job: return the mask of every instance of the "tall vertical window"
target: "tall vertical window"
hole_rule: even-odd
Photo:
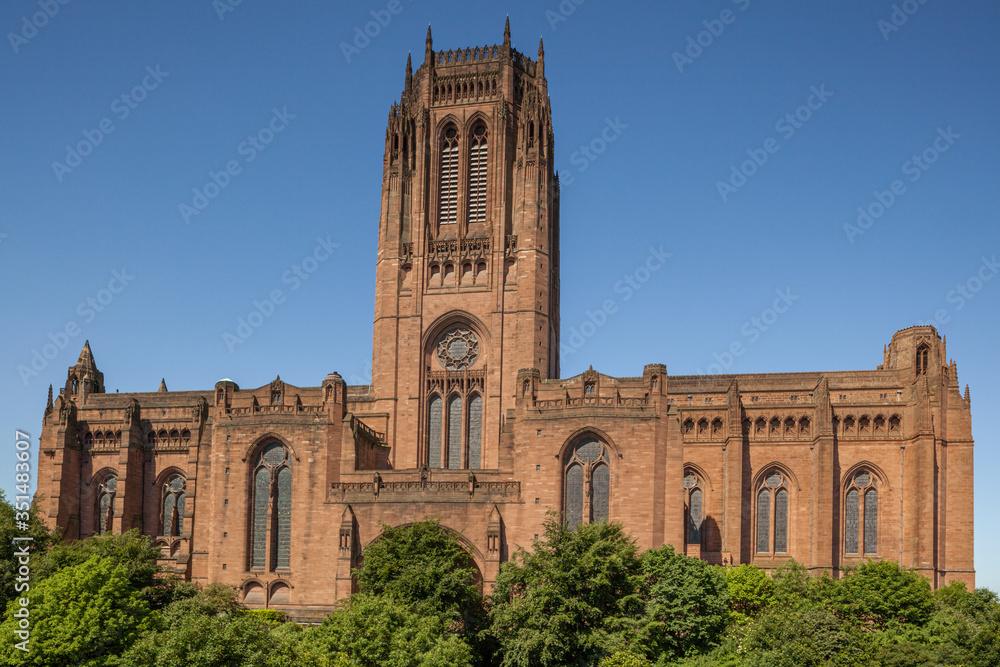
[[[581,524],[608,520],[610,499],[610,457],[606,447],[596,439],[586,438],[571,449],[565,464],[565,478],[564,519],[572,529]]]
[[[926,344],[922,344],[917,348],[916,357],[916,371],[917,375],[922,375],[926,374],[928,368],[929,352],[929,348]]]
[[[429,405],[428,428],[428,467],[433,468],[442,468],[442,463],[441,457],[442,449],[442,397],[434,395],[430,400]]]
[[[177,474],[170,477],[163,486],[161,492],[162,498],[161,507],[160,528],[162,536],[179,536],[183,534],[183,525],[186,496],[186,479],[181,475]]]
[[[756,497],[756,553],[761,554],[785,554],[788,550],[789,499],[786,479],[781,472],[774,470],[766,475]]]
[[[459,159],[457,130],[453,125],[449,125],[442,134],[439,186],[439,224],[452,224],[457,222],[458,165]]]
[[[845,516],[844,552],[848,555],[878,554],[878,493],[873,474],[864,470],[854,474],[847,487],[844,500]]]
[[[687,519],[686,544],[700,544],[702,540],[702,526],[704,515],[704,496],[698,479],[695,474],[688,472],[685,476],[683,481],[686,501],[685,506]]]
[[[462,468],[462,415],[463,410],[462,399],[459,395],[454,395],[449,399],[448,406],[448,444],[447,467],[450,469],[458,469]]]
[[[475,394],[469,401],[468,424],[468,467],[471,469],[480,469],[482,466],[482,435],[483,399],[479,394]]]
[[[470,142],[468,223],[486,222],[487,192],[487,173],[488,157],[487,130],[485,124],[479,123],[473,130]]]
[[[253,472],[253,485],[251,536],[251,568],[256,569],[267,569],[286,568],[290,566],[290,535],[292,476],[288,452],[280,443],[266,445],[257,458]]]
[[[463,326],[456,326],[447,330],[437,339],[430,353],[432,359],[436,358],[441,370],[435,371],[429,370],[426,399],[426,450],[428,467],[436,469],[481,469],[483,462],[483,429],[485,382],[486,374],[482,364],[475,368],[480,357],[479,338],[472,330]]]
[[[98,487],[95,511],[96,509],[95,532],[100,535],[104,535],[110,531],[113,524],[113,519],[115,511],[115,504],[117,485],[117,475],[111,474],[103,478]]]

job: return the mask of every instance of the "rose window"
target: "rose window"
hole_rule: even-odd
[[[437,347],[437,356],[441,366],[450,371],[458,371],[466,369],[474,365],[479,356],[478,341],[474,333],[467,329],[457,328],[444,333]]]

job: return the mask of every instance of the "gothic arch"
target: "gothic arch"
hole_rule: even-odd
[[[468,553],[477,572],[477,583],[484,580],[485,565],[486,560],[482,553],[477,546],[462,533],[442,523],[439,523],[440,528],[450,534],[463,548]],[[364,553],[369,547],[377,542],[385,536],[384,530],[367,542],[362,545],[361,552],[359,556],[359,562],[363,562]],[[393,530],[404,528],[414,525],[414,522],[408,522],[389,527]]]
[[[698,465],[690,462],[685,462],[682,467],[685,471],[689,470],[695,473],[703,482],[707,484],[709,491],[714,491],[714,485],[710,477],[704,469]]]
[[[449,124],[453,125],[459,133],[459,140],[463,138],[463,132],[465,125],[459,117],[452,113],[451,112],[438,121],[434,128],[434,131],[432,136],[435,142],[438,140]]]
[[[451,327],[461,323],[473,329],[475,334],[480,338],[481,344],[490,345],[490,335],[489,330],[479,318],[468,312],[456,309],[448,312],[438,317],[425,331],[422,342],[422,348],[426,350],[429,345],[437,341],[440,336]]]
[[[475,111],[463,125],[459,125],[462,136],[467,137],[471,135],[472,130],[478,122],[482,122],[486,127],[488,133],[492,133],[492,121],[488,115],[481,111]]]
[[[295,461],[300,462],[299,457],[291,443],[285,437],[273,432],[268,432],[256,438],[252,444],[246,450],[243,457],[242,462],[246,463],[255,459],[255,458],[266,445],[276,441],[286,447]]]
[[[879,485],[890,491],[892,490],[888,477],[880,467],[869,461],[864,460],[856,463],[842,472],[840,483],[842,494],[849,487],[856,474],[862,470],[872,473],[878,481]]]
[[[165,483],[172,475],[177,474],[183,476],[186,480],[188,477],[187,473],[182,469],[176,466],[168,466],[168,467],[159,472],[158,472],[151,485],[158,487]]]
[[[602,441],[609,449],[613,453],[617,459],[621,459],[622,455],[620,449],[610,436],[602,430],[595,427],[588,426],[579,428],[575,431],[565,440],[556,457],[561,461],[565,459],[566,455],[570,448],[576,446],[582,439],[588,435]]]
[[[113,475],[117,478],[119,474],[116,468],[105,466],[92,476],[90,483],[91,486],[98,484],[108,475]]]
[[[760,467],[754,474],[751,481],[751,489],[757,489],[762,483],[766,473],[774,469],[778,470],[788,477],[794,485],[796,492],[801,492],[801,487],[797,477],[791,469],[783,463],[777,461],[773,461]]]

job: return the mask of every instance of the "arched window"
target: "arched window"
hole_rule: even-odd
[[[463,404],[462,399],[459,395],[454,395],[449,399],[448,406],[448,443],[447,466],[450,469],[458,469],[462,468],[462,420]]]
[[[96,511],[95,532],[99,535],[107,534],[112,528],[115,509],[115,504],[117,485],[117,476],[113,474],[105,476],[98,486],[96,497]]]
[[[875,477],[869,472],[863,470],[854,474],[847,487],[844,500],[845,520],[844,552],[848,555],[865,555],[878,553],[878,494]]]
[[[686,543],[701,545],[702,541],[702,525],[704,517],[704,496],[698,477],[689,471],[683,479],[685,497],[686,525]]]
[[[788,547],[788,530],[789,496],[785,475],[774,469],[766,475],[757,493],[756,538],[756,553],[761,554],[786,554]]]
[[[170,477],[161,490],[162,499],[161,503],[160,536],[179,536],[183,534],[183,524],[186,495],[186,479],[181,475],[177,474]]]
[[[474,394],[469,401],[468,420],[468,467],[471,469],[478,469],[482,467],[482,435],[483,401],[482,397],[478,394]]]
[[[481,469],[483,462],[483,428],[485,385],[486,374],[482,364],[477,365],[481,357],[479,337],[469,328],[459,325],[448,329],[435,339],[428,351],[431,363],[437,362],[441,370],[432,371],[427,378],[426,395],[426,459],[428,467],[438,469]]]
[[[458,135],[455,126],[449,125],[443,132],[441,143],[441,155],[439,189],[439,224],[452,224],[457,222],[458,165],[459,160],[458,143]]]
[[[922,375],[926,374],[928,368],[929,348],[926,344],[922,344],[917,348],[916,357],[916,371],[917,375]]]
[[[428,467],[433,468],[442,468],[442,463],[441,457],[442,449],[442,398],[436,395],[431,398],[429,403],[428,434]]]
[[[264,569],[288,568],[290,564],[290,552],[291,536],[290,531],[292,476],[288,451],[281,444],[272,443],[263,448],[256,460],[253,471],[253,485],[251,536],[251,568]]]
[[[470,139],[469,158],[469,174],[468,223],[478,223],[486,221],[487,196],[487,174],[488,156],[487,129],[485,123],[479,123],[474,128]]]
[[[610,457],[606,447],[596,439],[586,438],[570,450],[565,466],[565,497],[564,501],[565,515],[564,520],[572,528],[588,522],[608,521],[609,515],[610,481]]]

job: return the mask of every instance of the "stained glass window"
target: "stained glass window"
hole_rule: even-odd
[[[756,549],[758,553],[768,553],[770,550],[770,502],[771,498],[770,491],[766,489],[762,489],[758,494],[757,503]]]
[[[448,469],[458,469],[462,468],[462,399],[458,396],[454,396],[449,399],[448,410]]]
[[[255,477],[255,485],[253,509],[252,564],[253,568],[266,568],[267,519],[269,496],[269,487],[270,473],[266,467],[262,467],[257,470]]]
[[[577,446],[576,453],[579,458],[584,461],[596,461],[601,455],[602,449],[600,444],[595,440],[588,440]]]
[[[850,554],[858,554],[859,542],[859,490],[851,488],[846,495],[845,508],[845,553]]]
[[[690,493],[689,512],[688,544],[701,544],[701,530],[703,514],[703,498],[702,491],[696,488]]]
[[[566,520],[570,528],[574,528],[582,523],[583,511],[583,468],[578,464],[573,464],[568,470],[566,474]]]
[[[474,469],[478,469],[482,467],[481,457],[482,443],[482,422],[483,402],[482,397],[477,394],[473,396],[469,402],[468,452],[469,464],[469,468]]]
[[[777,553],[786,553],[788,540],[788,492],[784,489],[779,489],[775,495],[775,524],[774,551]]]
[[[174,511],[176,507],[176,496],[171,493],[167,493],[164,499],[163,505],[162,530],[161,535],[168,536],[173,535],[174,525]]]
[[[277,513],[276,542],[276,567],[285,568],[290,567],[290,550],[291,534],[290,529],[292,500],[291,496],[292,484],[292,471],[287,467],[282,467],[277,475],[278,496],[276,506]]]
[[[605,465],[598,465],[593,469],[592,476],[592,520],[596,522],[608,520],[609,512],[609,468]]]
[[[442,464],[442,454],[441,450],[442,442],[442,400],[438,395],[431,398],[429,409],[429,424],[428,435],[429,442],[428,453],[428,464],[430,468],[440,468]]]
[[[864,524],[864,550],[866,554],[874,554],[878,552],[877,544],[878,522],[878,499],[876,489],[872,488],[865,493],[865,504],[864,511],[865,515]]]

